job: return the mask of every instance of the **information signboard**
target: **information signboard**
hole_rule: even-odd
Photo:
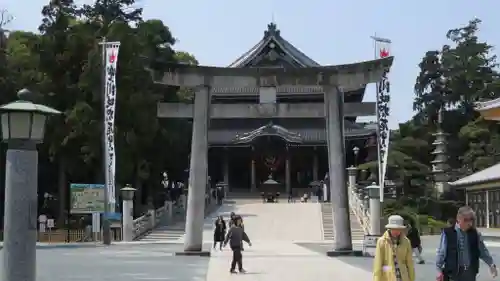
[[[70,184],[71,202],[71,214],[81,214],[100,213],[104,212],[104,184]]]

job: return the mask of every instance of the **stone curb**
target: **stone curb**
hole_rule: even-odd
[[[51,249],[64,248],[68,249],[75,248],[100,248],[104,247],[123,246],[146,245],[154,245],[158,244],[169,245],[183,244],[176,241],[139,241],[123,242],[114,242],[110,245],[106,245],[98,243],[65,243],[43,244],[37,244],[36,247],[38,249]],[[0,245],[0,250],[3,249],[3,245]]]
[[[108,245],[89,243],[83,243],[79,244],[73,243],[63,243],[59,244],[37,244],[36,247],[38,249],[47,249],[66,248],[92,248],[103,247],[107,247]],[[4,245],[0,245],[0,250],[2,250]]]
[[[484,241],[499,242],[500,240],[500,236],[484,235],[482,235],[482,237]]]

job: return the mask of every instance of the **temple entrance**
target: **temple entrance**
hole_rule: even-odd
[[[250,145],[252,149],[251,162],[250,185],[252,192],[261,189],[262,183],[269,179],[278,182],[280,191],[288,192],[291,191],[290,157],[288,148],[290,144],[302,144],[302,138],[298,133],[291,132],[280,126],[270,123],[252,131],[236,136],[235,143]]]
[[[262,183],[269,179],[277,181],[284,189],[286,181],[286,161],[288,154],[287,143],[282,138],[275,136],[264,136],[255,141],[254,146],[254,153],[253,158],[255,162],[256,172],[256,182],[258,190]]]

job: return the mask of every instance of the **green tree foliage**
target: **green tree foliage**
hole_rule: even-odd
[[[445,35],[451,44],[442,46],[439,50],[431,50],[426,53],[419,64],[420,72],[417,77],[414,89],[415,95],[413,106],[416,114],[410,121],[399,125],[399,129],[393,132],[390,145],[389,164],[389,174],[396,179],[403,180],[406,196],[415,202],[423,196],[432,194],[432,164],[433,156],[431,152],[435,148],[432,144],[435,139],[432,135],[437,129],[437,116],[440,109],[444,109],[444,118],[442,127],[448,135],[448,152],[451,181],[498,163],[499,159],[500,140],[499,127],[496,122],[489,122],[482,119],[474,109],[476,101],[497,98],[500,94],[500,81],[496,56],[492,53],[493,47],[486,42],[480,40],[477,35],[481,21],[475,18],[463,27],[449,30]]]
[[[12,101],[17,91],[23,88],[28,88],[39,95],[40,102],[64,111],[64,117],[51,119],[47,127],[46,139],[40,150],[42,164],[40,193],[49,192],[59,199],[59,208],[54,216],[58,216],[60,225],[64,222],[69,198],[68,189],[71,182],[103,183],[102,150],[102,111],[103,105],[101,81],[102,67],[102,48],[99,44],[102,39],[121,42],[117,73],[117,105],[115,135],[117,155],[117,187],[130,183],[139,190],[136,197],[138,210],[146,203],[146,197],[151,197],[160,181],[162,171],[170,171],[172,179],[181,179],[187,163],[179,159],[187,158],[190,139],[186,124],[176,120],[159,120],[155,114],[158,101],[182,99],[178,89],[154,84],[146,67],[159,61],[197,63],[193,55],[185,52],[176,53],[172,48],[175,42],[170,30],[161,20],[143,20],[141,8],[132,0],[100,0],[91,5],[78,5],[72,0],[50,0],[41,10],[42,18],[38,34],[15,30],[7,35],[0,23],[0,59],[6,63],[0,65],[0,85],[2,102]]]

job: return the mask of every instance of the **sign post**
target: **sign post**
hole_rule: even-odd
[[[51,238],[52,230],[55,226],[55,220],[53,219],[47,219],[46,224],[48,229],[49,235],[49,243],[51,242]]]

